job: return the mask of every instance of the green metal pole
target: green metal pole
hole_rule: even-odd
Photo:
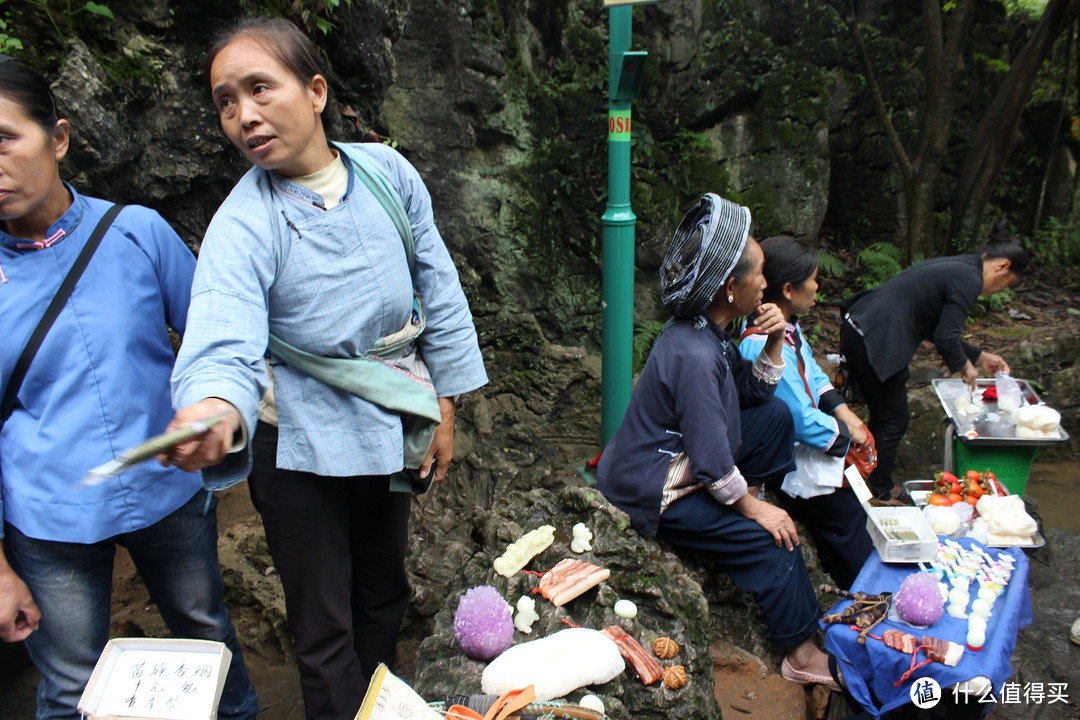
[[[635,217],[630,205],[630,138],[631,102],[609,99],[609,178],[607,207],[602,219],[602,296],[603,302],[602,325],[602,372],[601,447],[605,447],[621,422],[630,399],[632,376]],[[629,50],[632,38],[632,6],[619,6],[610,8],[609,27],[610,62],[609,83],[609,98],[615,94],[618,66],[625,51]]]

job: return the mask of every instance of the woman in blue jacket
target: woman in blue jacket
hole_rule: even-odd
[[[397,491],[391,480],[405,465],[406,435],[401,414],[359,394],[321,380],[271,346],[275,418],[259,409],[270,380],[264,358],[271,335],[320,359],[357,360],[384,338],[415,329],[414,294],[420,298],[427,322],[415,343],[427,366],[433,415],[441,420],[429,445],[421,442],[419,475],[440,482],[452,461],[455,398],[487,382],[472,317],[453,262],[434,221],[430,195],[417,170],[392,148],[379,144],[350,145],[328,142],[321,116],[329,95],[317,48],[294,24],[280,18],[253,18],[222,34],[208,55],[210,88],[223,133],[253,165],[218,209],[205,234],[194,279],[189,323],[173,377],[177,425],[233,409],[227,420],[196,441],[175,448],[167,460],[225,483],[248,480],[284,590],[308,720],[353,720],[378,663],[394,664],[397,633],[411,595],[405,566],[411,494]],[[368,177],[380,176],[401,207],[399,221],[411,231],[414,251],[410,256],[394,215],[359,174],[364,167]]]
[[[801,446],[796,453],[797,469],[771,486],[790,515],[806,524],[815,541],[823,566],[841,588],[850,587],[873,546],[865,527],[866,515],[851,489],[841,488],[844,458],[852,444],[863,445],[869,440],[864,422],[848,407],[815,360],[797,318],[814,307],[817,290],[818,252],[788,237],[773,237],[760,242],[765,258],[764,273],[767,284],[762,302],[774,303],[787,320],[783,346],[784,372],[774,394],[788,406],[794,421],[796,442]],[[751,326],[740,341],[740,351],[745,358],[756,358],[768,339],[758,328]],[[835,485],[810,481],[812,473],[819,481],[826,475]]]
[[[159,431],[173,414],[168,385],[174,357],[166,326],[184,332],[194,264],[192,253],[156,211],[129,205],[115,218],[32,360],[0,430],[0,637],[9,642],[23,640],[40,673],[37,718],[80,718],[77,703],[109,635],[113,560],[117,543],[126,547],[169,629],[178,636],[224,642],[233,654],[217,716],[253,719],[259,708],[223,601],[224,588],[217,561],[216,501],[206,494],[199,475],[146,463],[94,487],[77,485],[89,470]],[[0,319],[0,392],[6,394],[16,362],[50,301],[111,203],[81,194],[59,177],[58,164],[67,152],[70,126],[59,117],[47,82],[28,66],[0,55]]]

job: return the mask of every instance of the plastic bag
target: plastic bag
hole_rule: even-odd
[[[998,409],[1004,413],[1010,413],[1020,408],[1023,403],[1023,398],[1018,382],[1005,372],[998,372],[995,376],[995,386],[997,393],[997,399]]]
[[[792,497],[809,498],[830,493],[843,485],[844,458],[831,456],[820,451],[802,444],[797,444],[794,453],[796,468],[785,476],[781,490]]]

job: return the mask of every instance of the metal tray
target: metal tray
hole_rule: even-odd
[[[954,425],[958,439],[962,442],[974,445],[988,445],[1012,447],[1045,447],[1069,440],[1069,434],[1063,427],[1059,427],[1059,438],[1018,438],[1014,436],[981,434],[976,437],[965,436],[963,428],[972,428],[978,431],[980,424],[957,418],[951,403],[956,398],[967,394],[966,386],[961,378],[939,378],[932,380],[933,388],[946,413],[947,418]],[[981,393],[995,384],[993,378],[978,378],[976,382],[975,396],[986,406],[988,412],[997,412],[997,402],[981,400]],[[1017,379],[1024,397],[1030,404],[1043,403],[1029,382],[1021,379]]]
[[[998,548],[1017,547],[1023,549],[1035,549],[1043,547],[1047,544],[1040,531],[1036,531],[1030,544],[1012,545],[986,544],[986,547],[993,548]]]
[[[916,507],[921,508],[925,506],[928,501],[927,498],[932,490],[934,484],[933,480],[918,479],[904,482],[903,486],[915,502]],[[1038,530],[1034,535],[1031,543],[1020,545],[1010,545],[986,544],[987,547],[995,548],[1018,547],[1024,549],[1034,549],[1044,547],[1046,543],[1045,539]]]
[[[916,507],[920,508],[927,504],[929,496],[933,490],[934,482],[933,480],[920,479],[907,481],[903,483],[904,488],[912,499]]]

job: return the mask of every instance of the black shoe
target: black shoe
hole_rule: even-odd
[[[898,506],[910,506],[914,505],[914,501],[906,490],[901,487],[894,487],[889,491],[878,495],[875,499],[879,505]]]

